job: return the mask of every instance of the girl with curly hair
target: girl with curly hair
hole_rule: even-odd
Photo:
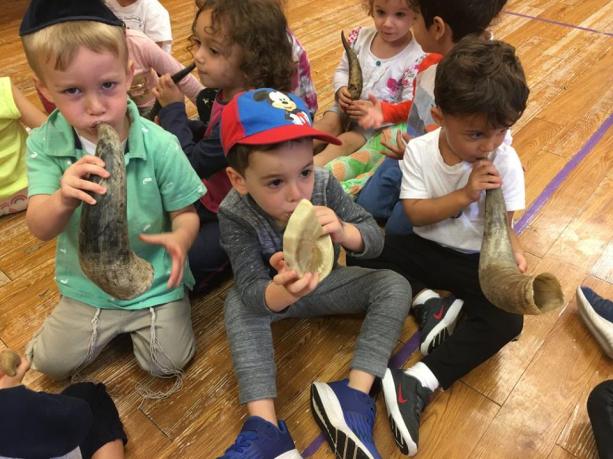
[[[159,113],[159,121],[162,127],[176,135],[192,166],[202,179],[207,188],[207,193],[196,205],[201,221],[200,232],[189,253],[190,266],[196,279],[196,292],[209,291],[230,273],[226,254],[220,246],[217,213],[219,205],[231,187],[225,172],[227,165],[220,141],[220,119],[224,107],[234,95],[251,88],[270,87],[283,91],[290,91],[295,70],[295,64],[292,58],[292,49],[287,33],[287,21],[277,0],[196,0],[197,12],[192,26],[191,47],[200,80],[206,88],[198,98],[199,120],[189,120],[186,113],[183,94],[168,75],[162,75],[154,92],[162,107]]]

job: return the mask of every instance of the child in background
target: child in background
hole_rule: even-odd
[[[480,2],[464,0],[408,0],[416,16],[413,28],[415,38],[426,53],[437,53],[428,56],[421,64],[412,101],[407,100],[399,104],[392,104],[370,97],[372,105],[366,108],[366,114],[358,121],[363,128],[376,128],[385,123],[407,121],[407,134],[396,139],[397,147],[387,144],[391,152],[366,183],[357,198],[357,202],[370,212],[377,219],[386,222],[386,234],[405,234],[411,231],[411,225],[404,213],[399,197],[402,174],[399,168],[399,161],[404,153],[406,140],[425,134],[437,127],[431,115],[431,110],[434,104],[434,82],[437,64],[441,55],[447,54],[460,39],[469,34],[485,35],[492,21],[504,7],[506,0],[485,0]]]
[[[60,302],[28,345],[27,354],[34,368],[58,380],[67,377],[90,363],[114,337],[121,333],[131,334],[135,355],[141,367],[154,375],[179,375],[196,350],[191,320],[191,308],[185,290],[193,285],[193,278],[186,263],[186,254],[198,231],[198,217],[192,205],[206,190],[183,155],[176,138],[153,123],[141,118],[134,103],[128,100],[127,91],[132,81],[133,69],[129,64],[124,26],[101,1],[61,0],[32,0],[19,29],[27,58],[34,72],[38,89],[58,107],[44,125],[32,131],[27,141],[28,153],[29,203],[26,218],[30,231],[43,241],[57,237],[56,277],[61,296]],[[109,178],[104,162],[94,155],[97,138],[97,125],[103,121],[116,130],[125,148],[128,233],[130,249],[153,266],[154,276],[151,288],[132,300],[119,300],[107,294],[85,276],[80,268],[78,253],[79,227],[82,204],[96,205],[95,195],[106,193],[106,188],[87,179],[92,175]]]
[[[447,290],[464,301],[464,319],[456,324],[452,335],[421,344],[424,359],[407,370],[387,370],[382,383],[393,433],[402,453],[413,455],[417,452],[420,414],[438,387],[446,388],[493,355],[521,332],[524,317],[498,309],[484,297],[478,278],[479,251],[482,243],[484,228],[485,190],[502,187],[508,217],[509,233],[518,269],[523,273],[527,268],[526,259],[511,226],[514,212],[525,206],[524,174],[516,151],[504,141],[507,130],[518,120],[525,109],[529,91],[521,65],[512,47],[502,42],[465,36],[443,59],[437,68],[434,90],[436,105],[431,114],[440,128],[410,141],[400,166],[403,174],[401,200],[415,231],[406,235],[386,235],[384,251],[376,260],[366,260],[348,257],[348,263],[374,268],[394,269],[408,279],[416,294],[413,301],[424,335],[440,324],[457,301],[443,299],[431,289]]]
[[[106,4],[113,12],[116,16],[124,22],[127,28],[141,31],[155,42],[160,47],[166,52],[170,54],[172,46],[172,33],[169,13],[158,0],[105,0]]]
[[[419,45],[413,38],[411,31],[414,15],[406,0],[367,0],[368,14],[373,17],[374,27],[360,27],[352,30],[348,37],[348,41],[356,53],[361,66],[363,83],[362,93],[359,100],[353,102],[347,88],[349,71],[347,55],[344,51],[333,79],[336,103],[332,110],[325,112],[323,118],[314,123],[316,128],[337,136],[342,142],[342,146],[328,145],[315,158],[315,164],[323,166],[336,157],[349,154],[361,147],[372,133],[362,129],[354,123],[350,123],[349,130],[342,132],[347,117],[355,122],[363,115],[370,103],[366,98],[371,93],[384,100],[395,102],[412,98],[414,80],[418,66],[424,55]]]
[[[0,404],[2,411],[0,418],[0,457],[21,458],[65,458],[122,459],[127,438],[114,403],[106,391],[104,384],[87,382],[72,384],[58,394],[32,391],[22,384],[22,380],[30,365],[28,359],[22,358],[16,373],[13,377],[4,374],[0,368]]]
[[[313,166],[313,138],[335,143],[337,139],[312,128],[306,107],[299,98],[272,89],[260,89],[243,93],[233,99],[224,110],[221,129],[222,141],[230,166],[227,170],[234,188],[222,202],[219,213],[222,244],[229,254],[235,276],[235,285],[225,300],[224,318],[239,389],[240,402],[246,404],[249,415],[234,445],[225,452],[224,459],[251,457],[280,458],[300,458],[284,422],[277,420],[274,400],[277,396],[271,325],[273,321],[291,317],[311,317],[342,314],[365,314],[348,379],[329,383],[317,382],[311,387],[313,412],[330,445],[339,457],[380,458],[372,437],[375,418],[375,401],[368,395],[375,378],[383,374],[407,314],[411,288],[402,277],[391,271],[338,266],[337,261],[341,246],[356,257],[365,258],[377,256],[383,244],[383,233],[371,216],[345,194],[338,183],[327,171]],[[318,273],[306,273],[301,277],[286,266],[282,252],[285,227],[291,214],[302,199],[311,200],[324,234],[329,234],[334,244],[335,267],[320,283]]]
[[[288,40],[286,19],[277,1],[273,0],[207,0],[198,2],[199,7],[194,20],[192,41],[194,58],[203,86],[219,89],[213,101],[210,118],[196,123],[190,121],[187,116],[181,93],[168,75],[161,76],[155,93],[162,107],[159,113],[160,126],[177,136],[186,155],[194,169],[206,185],[208,192],[196,205],[200,220],[200,232],[189,254],[190,266],[196,278],[197,292],[207,292],[226,276],[229,266],[227,256],[219,242],[219,229],[217,214],[220,203],[231,188],[225,169],[227,164],[220,140],[219,131],[221,115],[225,106],[235,94],[250,88],[271,86],[289,91],[294,70],[291,47]]]
[[[9,77],[0,77],[0,216],[21,211],[27,207],[27,185],[26,162],[25,158],[27,133],[26,127],[32,128],[40,126],[46,119],[45,114],[32,104],[11,81]]]
[[[129,90],[129,95],[138,107],[141,114],[146,114],[154,104],[155,96],[152,91],[157,85],[158,75],[174,74],[185,67],[171,55],[165,52],[143,33],[134,29],[127,29],[126,33],[129,56],[135,66],[133,82]],[[190,73],[177,84],[184,95],[195,105],[198,95],[204,88],[202,84]]]

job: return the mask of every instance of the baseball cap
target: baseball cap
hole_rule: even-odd
[[[223,110],[221,122],[221,140],[224,152],[226,156],[233,146],[237,144],[258,145],[278,143],[306,137],[311,137],[338,145],[342,143],[339,139],[322,131],[314,129],[311,124],[311,119],[305,103],[296,95],[269,88],[261,88],[240,93],[233,97]]]
[[[19,32],[20,36],[31,34],[51,25],[72,21],[92,21],[105,23],[114,26],[124,26],[124,23],[114,15],[112,11],[104,4],[102,0],[32,0],[29,5],[24,15]]]

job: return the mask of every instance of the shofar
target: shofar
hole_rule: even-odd
[[[343,46],[347,55],[349,72],[348,73],[348,83],[347,87],[352,99],[353,100],[359,100],[362,92],[363,82],[361,67],[357,55],[346,39],[342,30],[341,32],[341,38]]]
[[[508,231],[507,214],[502,192],[499,188],[486,191],[485,206],[485,225],[479,265],[479,279],[482,290],[487,299],[496,306],[508,312],[518,314],[538,314],[561,307],[564,303],[564,298],[558,279],[551,273],[542,273],[538,275],[527,275],[520,273],[513,254]]]
[[[11,377],[15,376],[17,367],[21,364],[21,360],[18,354],[11,350],[6,349],[0,352],[0,372]]]
[[[117,299],[128,300],[139,296],[151,287],[153,279],[153,269],[150,263],[136,255],[129,246],[124,155],[119,137],[113,128],[106,124],[99,124],[98,129],[98,142],[95,154],[103,160],[110,177],[106,179],[92,175],[91,180],[108,188],[104,195],[92,194],[97,201],[97,205],[82,204],[79,238],[79,257],[81,268],[85,275],[105,292]]]
[[[334,259],[334,250],[330,236],[324,233],[310,201],[303,199],[295,209],[289,220],[284,233],[283,244],[284,260],[288,267],[296,271],[301,276],[306,272],[319,273],[319,281],[323,280],[332,270]]]

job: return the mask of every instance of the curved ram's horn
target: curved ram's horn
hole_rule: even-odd
[[[348,72],[348,81],[347,88],[351,96],[352,100],[359,100],[361,95],[363,86],[363,78],[360,64],[356,53],[345,38],[343,30],[341,32],[341,38],[343,46],[347,55],[349,71]]]
[[[334,263],[334,250],[331,238],[328,234],[324,234],[311,202],[303,198],[294,210],[287,224],[283,238],[283,244],[284,260],[288,267],[296,271],[301,276],[306,272],[319,273],[319,281],[323,280],[331,271]]]
[[[562,306],[564,302],[564,297],[558,280],[553,274],[547,273],[536,275],[526,275],[519,272],[512,250],[508,232],[507,215],[502,190],[499,188],[486,191],[485,206],[485,226],[479,265],[479,279],[482,290],[487,299],[498,307],[510,313],[523,314],[539,314]]]
[[[97,176],[92,176],[91,180],[106,187],[108,191],[103,195],[94,195],[97,205],[82,204],[79,238],[79,257],[81,268],[85,275],[105,292],[118,299],[127,300],[137,297],[149,289],[153,280],[153,268],[149,263],[135,254],[129,247],[124,154],[119,136],[111,126],[102,123],[98,127],[98,142],[95,155],[102,159],[110,176],[107,180]]]

